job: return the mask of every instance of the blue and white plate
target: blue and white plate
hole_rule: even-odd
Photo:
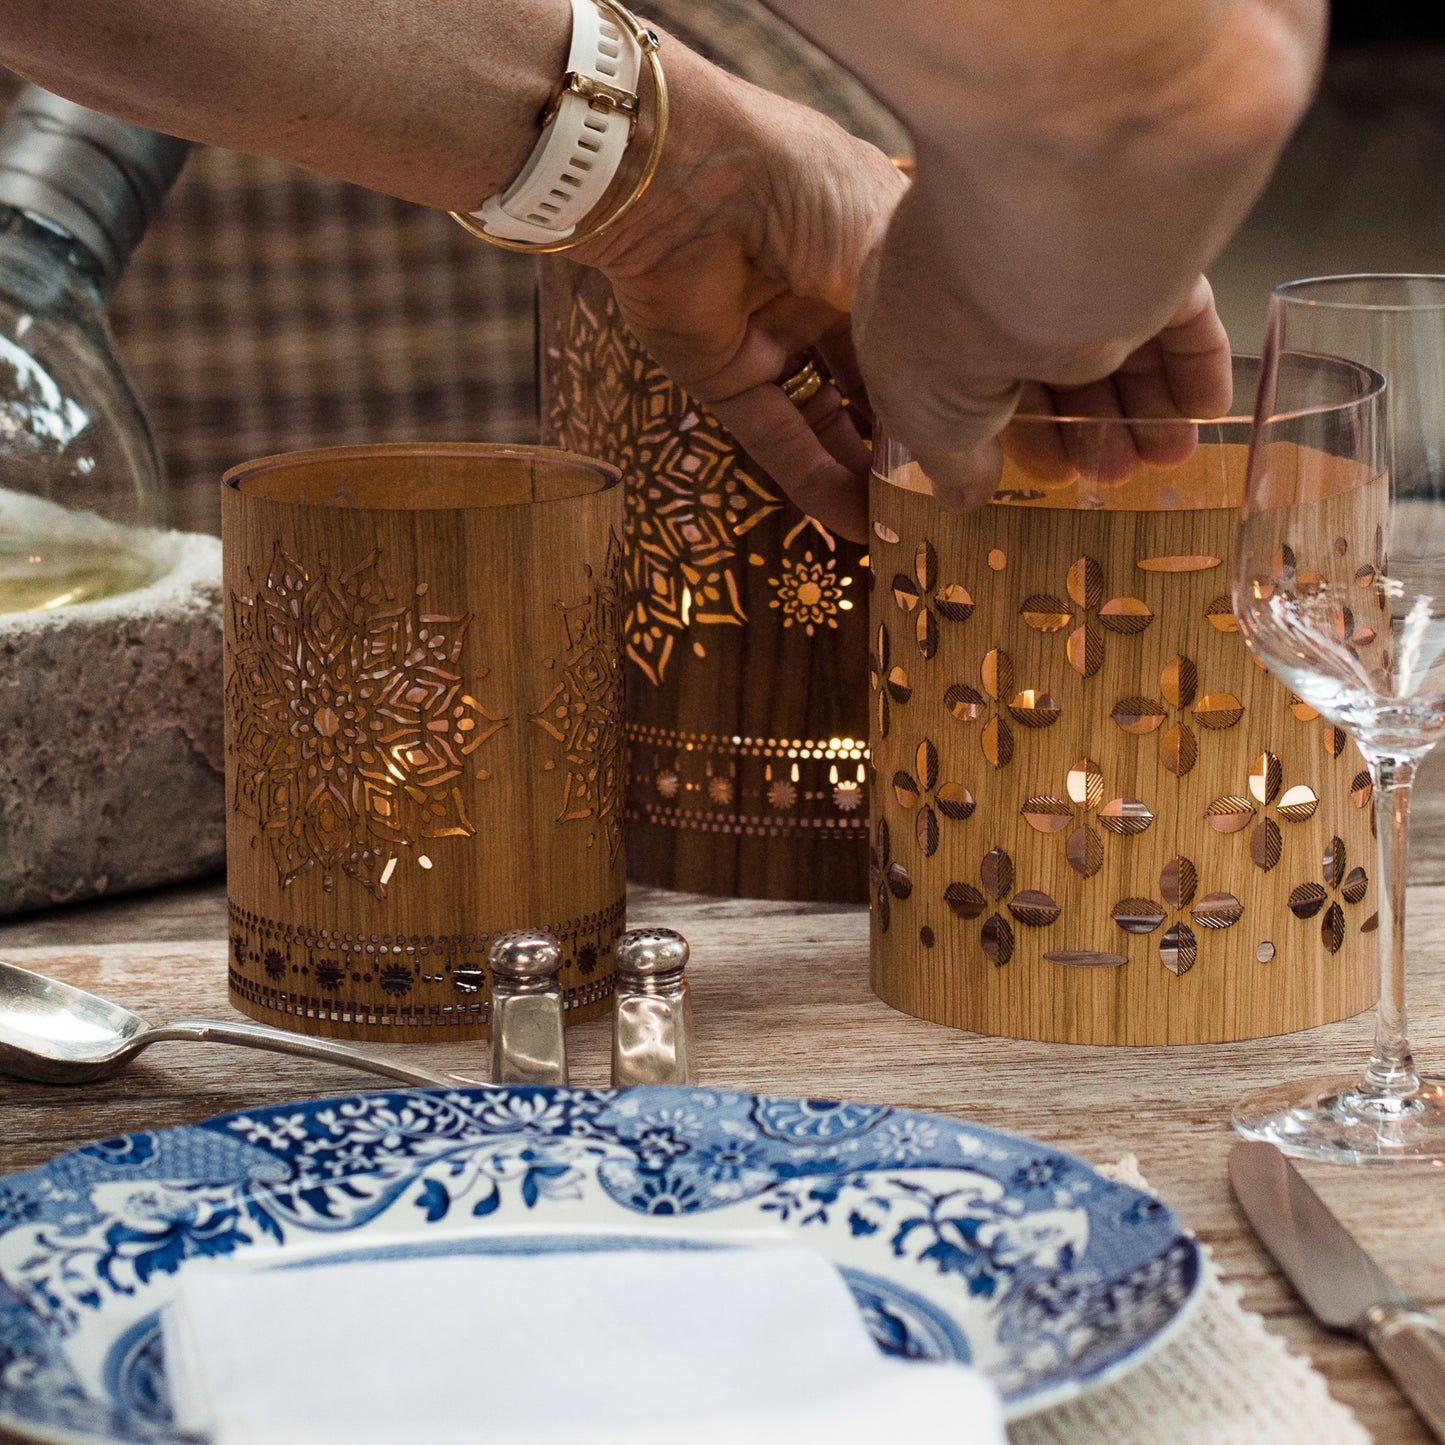
[[[186,1127],[101,1140],[26,1173],[0,1178],[0,1426],[42,1441],[165,1442],[180,1440],[171,1427],[157,1316],[190,1260],[224,1256],[255,1265],[298,1266],[321,1256],[372,1257],[459,1251],[618,1247],[693,1247],[778,1227],[826,1251],[844,1275],[880,1348],[896,1356],[969,1360],[993,1378],[1012,1418],[1058,1402],[1130,1369],[1179,1322],[1202,1285],[1199,1252],[1169,1208],[1049,1147],[958,1121],[878,1106],[678,1088],[611,1090],[481,1087],[448,1091],[398,1090],[254,1109]]]

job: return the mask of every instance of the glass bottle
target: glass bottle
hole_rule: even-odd
[[[165,522],[163,473],[146,418],[119,361],[105,313],[106,298],[183,163],[189,144],[103,115],[27,85],[0,123],[0,613],[38,610],[104,597],[145,585],[157,575],[159,553],[147,531]]]

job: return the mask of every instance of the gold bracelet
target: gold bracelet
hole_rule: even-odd
[[[656,33],[646,27],[617,0],[595,0],[599,4],[613,12],[639,44],[652,76],[656,100],[656,120],[646,164],[642,176],[624,201],[608,216],[585,231],[558,242],[535,242],[513,241],[492,236],[470,215],[455,210],[447,213],[469,234],[494,246],[514,252],[541,254],[567,251],[606,234],[634,208],[648,189],[657,172],[668,127],[669,105],[667,86],[658,55],[659,41]]]

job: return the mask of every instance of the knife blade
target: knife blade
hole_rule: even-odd
[[[1237,1200],[1260,1239],[1320,1323],[1332,1330],[1353,1332],[1369,1344],[1438,1441],[1445,1442],[1445,1332],[1427,1309],[1409,1297],[1368,1255],[1276,1146],[1260,1140],[1236,1143],[1229,1158],[1229,1177]]]

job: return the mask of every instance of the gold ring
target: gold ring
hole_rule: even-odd
[[[792,375],[777,383],[789,401],[796,407],[801,407],[818,394],[825,384],[825,380],[815,361],[810,357],[799,370]]]

